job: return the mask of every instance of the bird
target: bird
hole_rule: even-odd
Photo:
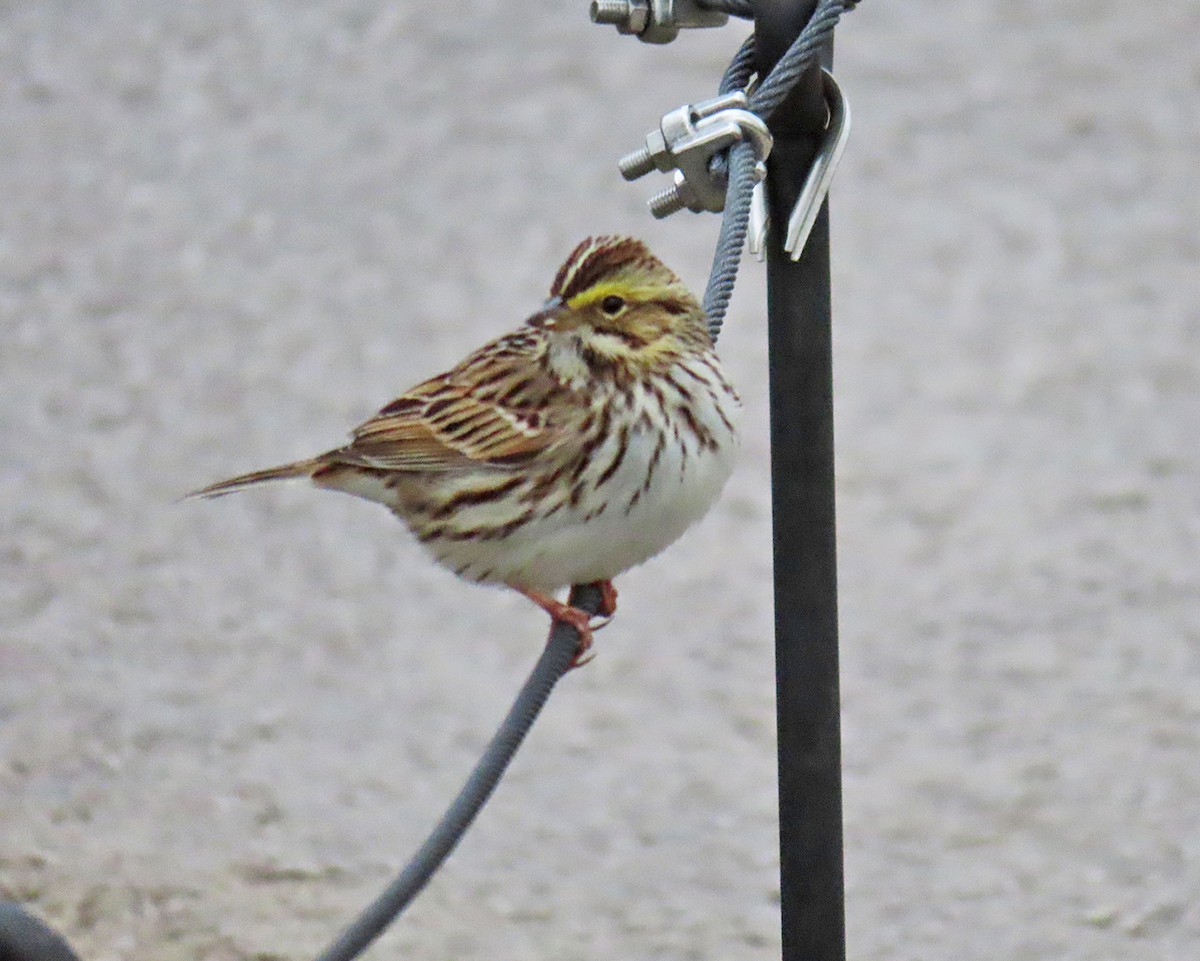
[[[517,328],[485,344],[455,366],[412,387],[352,431],[349,443],[316,456],[229,478],[188,494],[208,499],[284,478],[307,478],[318,487],[345,492],[386,506],[406,525],[437,562],[467,581],[508,586],[530,599],[556,622],[568,622],[580,636],[572,667],[590,660],[593,615],[553,597],[563,587],[589,583],[601,589],[598,615],[607,623],[616,610],[615,577],[661,552],[710,510],[732,472],[738,443],[736,423],[741,404],[716,355],[703,308],[680,279],[637,238],[609,235],[585,238],[558,269],[545,302]]]

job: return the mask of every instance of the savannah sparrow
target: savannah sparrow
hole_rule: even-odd
[[[580,632],[577,664],[592,642],[588,614],[555,599],[551,592],[571,584],[596,583],[602,590],[601,616],[614,613],[616,594],[610,579],[662,551],[709,510],[731,472],[736,444],[733,418],[740,404],[715,355],[702,308],[677,277],[638,240],[614,235],[583,240],[558,271],[546,302],[520,328],[485,345],[452,369],[411,388],[354,431],[350,444],[312,458],[231,478],[194,492],[198,496],[218,496],[269,480],[297,477],[381,503],[400,517],[439,562],[467,580],[508,585]]]

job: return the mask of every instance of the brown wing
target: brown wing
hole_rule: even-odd
[[[502,465],[519,462],[540,453],[562,436],[561,420],[549,416],[547,401],[558,389],[537,361],[537,340],[523,331],[487,345],[451,371],[421,383],[399,397],[354,431],[352,444],[329,455],[332,461],[388,470],[409,471],[451,471],[482,464]]]

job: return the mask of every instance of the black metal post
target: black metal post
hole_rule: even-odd
[[[785,226],[818,147],[827,116],[819,68],[810,70],[769,120],[775,142],[769,162],[768,186],[771,228],[768,252],[768,281],[777,700],[783,961],[844,961],[845,935],[837,614],[830,284],[828,208],[822,208],[799,262],[793,262],[781,247]],[[816,0],[755,0],[758,73],[764,76],[793,42],[816,8]],[[828,66],[832,61],[832,44],[823,53]]]

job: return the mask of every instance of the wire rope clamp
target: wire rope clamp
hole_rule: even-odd
[[[619,33],[636,35],[642,42],[664,44],[675,39],[681,28],[721,27],[728,21],[728,13],[702,6],[694,0],[593,0],[589,8],[590,19],[596,24],[610,24],[616,26]]]
[[[653,215],[660,219],[686,207],[694,212],[724,210],[726,189],[725,179],[712,169],[713,158],[734,144],[746,139],[755,151],[757,176],[760,181],[766,172],[765,162],[774,141],[764,120],[749,110],[746,93],[739,91],[672,110],[662,117],[659,129],[648,134],[644,146],[622,158],[618,164],[622,176],[631,182],[655,170],[674,173],[674,184],[650,198],[648,205]]]
[[[850,130],[850,112],[848,104],[832,74],[822,69],[824,95],[829,115],[822,140],[788,221],[783,247],[793,261],[800,259],[810,233],[829,191],[833,177],[844,151]],[[752,195],[749,234],[749,251],[763,260],[765,254],[765,240],[769,221],[765,184],[760,181],[755,187]]]

